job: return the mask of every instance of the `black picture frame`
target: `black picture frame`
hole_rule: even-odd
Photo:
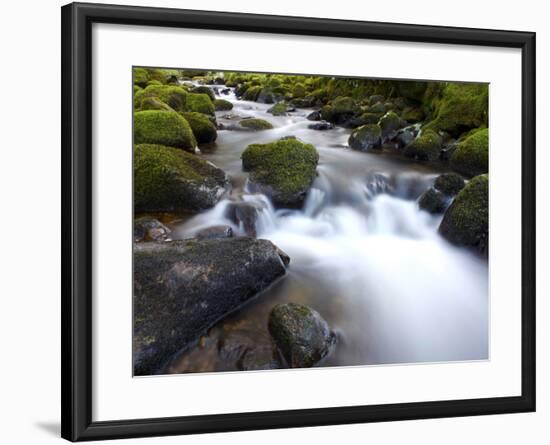
[[[96,4],[74,3],[62,7],[62,289],[62,437],[71,441],[123,438],[322,425],[524,412],[535,411],[535,33],[431,26],[244,14]],[[522,291],[521,299],[522,348],[521,396],[313,409],[159,418],[106,421],[92,421],[92,116],[92,45],[91,28],[93,23],[100,23],[269,33],[481,46],[519,48],[522,54]]]

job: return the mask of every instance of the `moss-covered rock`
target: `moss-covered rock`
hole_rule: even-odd
[[[187,121],[183,117],[177,113],[172,111],[147,110],[134,113],[134,144],[157,144],[180,148],[188,151],[193,152],[197,144],[191,128]]]
[[[400,95],[408,99],[412,100],[416,102],[421,102],[424,96],[428,84],[427,82],[411,81],[398,81],[397,84]]]
[[[488,245],[489,201],[489,179],[487,174],[474,177],[458,194],[453,202],[447,210],[439,227],[439,231],[446,239],[455,244],[475,247],[479,248],[481,252],[487,252]]]
[[[440,175],[435,179],[434,184],[435,188],[443,193],[448,196],[455,196],[458,192],[464,188],[465,182],[463,178],[459,175],[455,173],[450,172],[448,173],[444,173]]]
[[[331,330],[326,321],[314,310],[306,306],[294,303],[276,305],[269,314],[268,328],[273,340],[291,368],[311,367],[325,357],[336,343],[336,336]]]
[[[217,131],[216,127],[207,116],[201,113],[191,112],[183,112],[182,115],[188,122],[192,130],[196,140],[199,144],[210,143],[215,141],[217,137]]]
[[[146,87],[148,81],[150,80],[148,72],[145,68],[141,68],[137,67],[133,69],[133,83],[143,88]]]
[[[477,83],[448,83],[439,89],[429,101],[428,106],[433,108],[432,114],[433,118],[424,128],[436,131],[446,131],[456,138],[462,133],[471,129],[487,125],[488,117],[488,85]]]
[[[146,88],[135,93],[134,98],[134,105],[136,110],[141,110],[143,106],[143,102],[154,98],[163,102],[176,111],[183,111],[185,110],[188,94],[185,89],[178,86],[168,85],[148,85]]]
[[[274,105],[267,110],[267,112],[274,115],[275,116],[283,116],[287,115],[287,113],[288,105],[284,102],[279,102]]]
[[[302,205],[308,191],[316,176],[316,168],[319,158],[317,151],[313,145],[303,143],[296,139],[286,139],[264,144],[250,144],[242,154],[243,167],[245,171],[250,171],[250,179],[253,185],[271,197],[276,205],[288,207],[298,207]]]
[[[240,122],[240,126],[247,129],[255,131],[264,130],[273,128],[273,125],[269,122],[263,119],[255,118],[251,118],[249,119],[245,119],[241,121]]]
[[[472,133],[459,143],[457,148],[453,153],[450,160],[451,166],[454,170],[468,177],[471,177],[488,172],[489,156],[488,142],[489,132],[487,128],[483,128]]]
[[[199,93],[200,94],[192,93],[187,94],[187,101],[185,111],[203,113],[211,116],[215,116],[215,109],[213,104],[210,98],[207,94]]]
[[[200,94],[205,94],[209,97],[211,101],[215,101],[215,95],[212,89],[207,86],[205,86],[201,85],[201,86],[194,87],[191,91],[191,93]]]
[[[396,136],[397,130],[403,127],[405,123],[395,112],[389,111],[379,119],[378,125],[381,129],[381,134],[383,139],[391,139]]]
[[[411,143],[405,147],[404,152],[405,156],[419,160],[424,160],[431,161],[436,160],[439,158],[442,145],[442,139],[438,134],[430,130],[425,130]]]
[[[293,98],[304,98],[307,92],[306,88],[303,84],[299,83],[292,87],[291,93]]]
[[[409,123],[416,123],[421,122],[424,120],[425,116],[424,111],[419,107],[408,107],[403,110],[401,114],[401,118]]]
[[[222,99],[215,99],[213,103],[216,111],[228,111],[233,109],[233,105],[230,101]]]
[[[258,85],[259,86],[252,86],[246,90],[242,96],[244,100],[251,101],[255,101],[257,100],[259,95],[262,90],[262,87]]]
[[[212,207],[218,202],[227,190],[228,186],[228,180],[224,172],[218,168],[198,157],[177,149],[160,145],[146,144],[135,145],[134,152],[134,203],[136,212],[145,211],[149,212],[160,211],[196,211]]]
[[[338,125],[344,124],[354,117],[358,112],[360,110],[356,100],[350,97],[337,97],[329,104],[323,107],[321,112],[323,120],[325,120]]]
[[[367,124],[355,129],[350,136],[348,140],[348,144],[352,149],[362,151],[367,151],[381,147],[382,137],[382,132],[380,127],[376,124]]]
[[[151,110],[174,111],[171,107],[158,98],[156,97],[146,97],[141,100],[140,111]]]

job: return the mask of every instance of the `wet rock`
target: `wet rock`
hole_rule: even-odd
[[[334,125],[329,122],[325,121],[319,121],[319,122],[307,125],[309,129],[318,130],[329,130],[334,128]]]
[[[418,203],[420,208],[431,213],[440,213],[444,212],[451,202],[453,197],[464,187],[465,183],[463,178],[455,173],[444,173],[436,178],[434,185],[424,192],[419,199]]]
[[[316,169],[319,158],[319,154],[313,145],[303,143],[296,139],[284,139],[265,144],[250,144],[241,155],[243,163],[243,169],[250,172],[249,179],[252,188],[269,196],[276,205],[286,207],[301,207],[309,189],[316,176]]]
[[[407,146],[413,142],[415,138],[415,136],[414,132],[408,129],[403,129],[398,132],[398,133],[395,139],[397,143],[399,148],[402,148]]]
[[[266,111],[274,116],[286,116],[288,112],[292,111],[292,107],[289,107],[286,103],[282,102],[279,102],[274,105]]]
[[[281,362],[273,348],[266,346],[262,347],[255,347],[247,350],[242,357],[239,364],[239,368],[244,371],[251,370],[261,370],[278,369],[282,368]]]
[[[378,124],[381,129],[381,133],[382,139],[386,141],[390,141],[394,139],[397,135],[397,131],[407,123],[401,119],[395,112],[389,111],[383,116],[379,120]]]
[[[404,152],[405,156],[416,159],[416,160],[431,161],[439,159],[442,145],[441,137],[433,131],[429,130],[425,130],[411,143],[405,147]]]
[[[158,242],[168,240],[171,230],[155,218],[148,216],[144,216],[134,220],[134,242],[151,241],[156,241]]]
[[[336,337],[324,319],[315,310],[303,305],[292,303],[288,303],[275,306],[270,313],[268,324],[269,331],[275,343],[288,364],[292,368],[312,367],[327,355],[336,342]]]
[[[474,177],[458,194],[453,202],[446,211],[439,228],[441,235],[454,244],[476,247],[483,253],[487,253],[488,245],[488,225],[489,213],[488,209],[489,193],[489,180],[487,174]]]
[[[366,151],[373,149],[379,148],[381,144],[381,130],[379,126],[375,124],[369,124],[362,126],[353,131],[348,140],[349,147],[355,150]]]
[[[347,97],[337,97],[329,104],[323,107],[321,111],[321,118],[337,125],[344,125],[354,117],[355,117],[360,109],[358,103],[353,98]]]
[[[345,125],[346,128],[356,128],[368,124],[377,124],[379,120],[383,115],[379,113],[373,113],[365,112],[358,116],[354,117],[348,121]]]
[[[368,100],[370,104],[375,104],[379,102],[383,102],[385,100],[384,96],[380,95],[371,95]]]
[[[256,237],[256,223],[259,210],[254,203],[240,201],[242,202],[233,202],[228,205],[226,209],[225,217],[234,223],[242,227],[242,228],[247,235],[252,237]]]
[[[229,238],[233,236],[233,231],[231,227],[226,225],[220,225],[216,226],[208,227],[201,230],[196,233],[195,237],[200,240]]]
[[[224,171],[210,163],[196,156],[178,149],[159,145],[143,144],[134,146],[134,204],[137,212],[168,212],[181,210],[194,211],[206,209],[214,206],[228,191],[230,187],[229,181]]]
[[[161,372],[171,357],[177,352],[190,346],[215,323],[241,306],[267,287],[275,280],[285,274],[285,266],[276,247],[270,241],[241,237],[228,239],[175,241],[164,243],[139,243],[134,246],[134,375],[148,375]]]
[[[320,110],[316,110],[307,115],[307,119],[313,121],[320,121],[321,119],[321,112]]]
[[[251,118],[249,119],[244,119],[239,123],[241,127],[247,130],[254,131],[259,131],[263,130],[272,129],[273,125],[269,122],[263,119],[257,118]]]
[[[478,130],[474,131],[458,144],[457,148],[452,155],[450,161],[451,168],[456,171],[468,177],[472,177],[478,175],[488,172],[489,156],[488,141],[489,131],[486,127]]]

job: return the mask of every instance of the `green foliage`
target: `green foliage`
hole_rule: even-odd
[[[439,91],[439,95],[437,91],[430,91],[430,97],[425,98],[429,103],[428,108],[433,108],[433,119],[424,128],[436,131],[446,131],[456,137],[462,133],[471,129],[486,125],[488,120],[488,85],[477,83],[448,83]]]
[[[274,202],[279,205],[294,207],[302,204],[308,189],[316,177],[316,168],[319,156],[314,146],[310,144],[305,144],[295,139],[286,139],[264,144],[250,144],[242,154],[243,168],[247,171],[251,171],[250,178],[253,182],[269,189]]]
[[[488,207],[489,195],[489,183],[488,174],[474,177],[460,192],[459,192],[454,201],[447,210],[441,223],[439,229],[440,233],[447,239],[455,244],[478,247],[483,252],[487,253],[488,241],[488,233],[489,211]]]
[[[419,160],[426,160],[431,161],[436,160],[439,158],[442,145],[442,141],[440,136],[432,130],[426,130],[412,142],[412,143],[405,147],[404,155]]]
[[[188,93],[182,88],[178,86],[168,85],[148,85],[146,88],[135,93],[134,98],[134,106],[136,110],[142,109],[142,104],[145,99],[150,98],[156,98],[168,105],[175,111],[185,111]]]
[[[181,114],[189,124],[192,130],[196,140],[199,144],[210,143],[215,141],[217,137],[217,131],[216,127],[210,120],[207,116],[201,113],[193,112],[183,112]]]
[[[160,145],[143,144],[134,146],[134,203],[136,211],[163,211],[186,210],[198,210],[208,205],[207,201],[201,202],[196,192],[203,186],[213,183],[222,184],[225,180],[223,172],[200,158],[177,149]]]
[[[215,116],[215,110],[214,105],[210,99],[208,95],[200,93],[201,94],[189,93],[187,96],[186,111],[202,113],[208,115]]]
[[[456,171],[468,177],[471,177],[488,172],[489,162],[489,151],[488,146],[489,130],[485,127],[472,133],[459,143],[457,148],[450,159],[451,167]]]
[[[134,112],[134,144],[157,144],[180,148],[193,152],[197,144],[191,128],[186,120],[176,112],[172,112],[153,110]]]
[[[249,119],[245,119],[241,121],[240,120],[240,125],[245,128],[250,129],[256,131],[261,130],[272,129],[273,125],[269,122],[263,119],[256,118],[253,118]]]
[[[216,111],[228,111],[233,109],[233,104],[229,101],[222,99],[215,99],[213,103],[214,106]]]

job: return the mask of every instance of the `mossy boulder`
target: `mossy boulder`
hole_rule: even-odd
[[[133,68],[133,83],[143,88],[147,85],[148,81],[150,80],[148,71],[144,68],[135,67],[137,68]]]
[[[483,253],[487,253],[488,246],[489,200],[489,179],[487,174],[483,174],[475,177],[460,191],[453,202],[446,211],[439,228],[439,233],[452,243],[460,245],[476,247]]]
[[[405,123],[395,112],[389,111],[379,119],[378,125],[381,129],[381,134],[382,138],[390,140],[394,138],[397,134],[397,130],[403,127]]]
[[[163,102],[176,111],[183,111],[185,110],[188,94],[186,90],[178,86],[168,85],[148,85],[146,88],[135,93],[134,98],[134,105],[136,110],[142,110],[143,102],[154,98]]]
[[[424,111],[419,107],[408,107],[403,110],[401,114],[401,118],[409,123],[417,123],[423,121],[425,117]]]
[[[255,118],[251,118],[249,119],[245,119],[241,121],[240,122],[240,126],[246,129],[256,131],[264,130],[273,128],[273,125],[269,122],[263,119]]]
[[[465,181],[460,175],[450,172],[452,173],[443,173],[436,178],[433,185],[420,196],[418,203],[420,208],[431,213],[440,213],[444,212],[451,202],[453,197],[465,187]]]
[[[228,180],[224,172],[210,163],[196,156],[177,149],[160,145],[146,144],[135,145],[134,152],[134,203],[136,212],[175,211],[198,211],[212,207],[222,198],[229,186]]]
[[[445,131],[456,137],[468,130],[482,126],[486,126],[488,121],[488,85],[479,83],[460,83],[455,82],[447,84],[439,90],[435,96],[429,100],[428,107],[433,109],[432,111],[433,119],[427,124],[425,128],[437,131]]]
[[[346,123],[346,127],[352,128],[356,128],[368,124],[377,124],[383,115],[383,114],[379,113],[375,113],[365,112],[357,116],[356,116],[351,119]]]
[[[243,169],[250,172],[250,180],[253,186],[272,198],[273,202],[277,205],[287,207],[301,207],[308,191],[316,176],[316,169],[319,159],[319,155],[313,145],[303,143],[296,139],[286,139],[264,144],[250,144],[242,154]]]
[[[382,132],[380,127],[376,124],[367,124],[355,129],[350,136],[348,140],[348,144],[352,149],[362,151],[367,151],[381,147],[382,137]]]
[[[279,102],[274,105],[267,110],[267,112],[275,116],[283,116],[287,115],[287,113],[288,105],[284,102]]]
[[[215,141],[217,137],[217,131],[216,127],[206,115],[201,113],[193,112],[185,112],[181,115],[186,119],[190,126],[196,139],[197,143],[201,144],[210,143]]]
[[[197,144],[191,128],[189,124],[182,116],[177,113],[172,111],[147,110],[134,113],[134,144],[157,144],[180,148],[188,151],[193,152]]]
[[[229,101],[222,99],[215,99],[213,103],[216,112],[217,111],[228,111],[233,109],[233,104]]]
[[[255,101],[257,100],[259,95],[262,90],[262,87],[258,85],[259,86],[252,86],[246,90],[242,96],[244,100],[251,101]]]
[[[419,160],[430,161],[439,159],[440,153],[442,146],[442,139],[436,132],[429,130],[425,130],[411,143],[405,147],[404,152],[405,156]]]
[[[338,125],[342,125],[346,123],[356,115],[360,109],[355,99],[348,97],[337,97],[329,104],[323,107],[321,112],[323,120],[325,120]]]
[[[307,92],[306,88],[303,84],[299,83],[292,87],[291,92],[293,98],[304,98]]]
[[[212,89],[206,86],[201,85],[201,86],[194,87],[191,91],[191,93],[200,94],[205,94],[209,97],[211,101],[215,101],[215,95]]]
[[[327,323],[318,312],[306,306],[294,303],[276,305],[270,312],[268,323],[268,329],[277,347],[285,359],[289,367],[296,368],[312,367],[329,354],[336,342],[336,336],[332,331]]]
[[[210,98],[207,94],[199,93],[189,93],[187,96],[187,101],[185,111],[203,113],[211,116],[215,116],[215,109],[213,104]]]
[[[400,95],[408,99],[412,100],[416,102],[421,102],[423,98],[428,85],[428,82],[410,81],[398,81],[397,83],[398,91]]]
[[[174,111],[171,107],[158,98],[156,97],[146,97],[142,99],[140,107],[140,111],[151,110]]]
[[[488,172],[489,165],[489,150],[488,146],[489,138],[489,132],[487,128],[483,128],[472,133],[459,143],[456,149],[453,153],[450,160],[451,166],[454,170],[468,177],[471,177]]]

